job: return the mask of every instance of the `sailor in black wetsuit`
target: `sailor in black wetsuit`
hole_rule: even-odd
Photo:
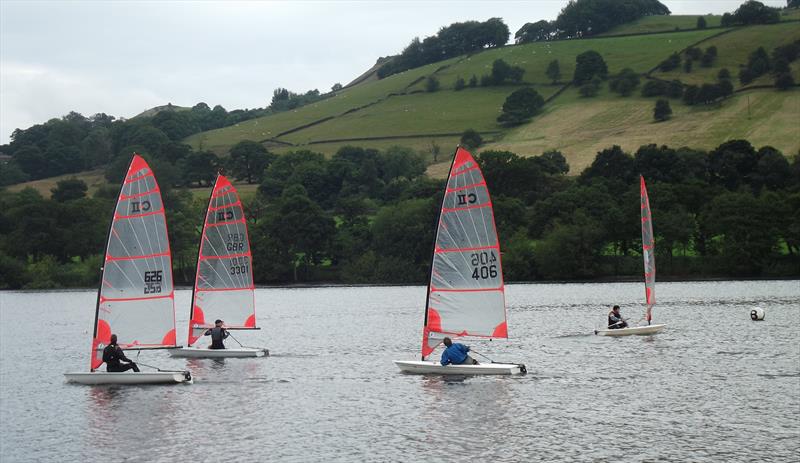
[[[608,315],[608,329],[614,329],[627,328],[628,326],[627,322],[621,317],[619,305],[615,305]]]
[[[117,338],[116,334],[112,334],[110,338],[110,344],[104,348],[102,357],[107,366],[107,372],[124,372],[131,369],[135,372],[139,372],[140,370],[136,364],[125,356],[123,351],[117,344]],[[127,362],[124,365],[121,361]]]
[[[207,330],[204,334],[204,336],[211,336],[212,342],[209,348],[212,349],[225,349],[223,341],[225,339],[229,336],[229,334],[226,329],[222,327],[223,321],[218,318],[215,322],[215,327]]]

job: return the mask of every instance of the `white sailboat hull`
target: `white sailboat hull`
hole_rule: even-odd
[[[191,374],[187,371],[173,371],[141,372],[137,373],[133,372],[105,372],[98,371],[94,372],[84,372],[64,373],[67,382],[89,385],[114,384],[127,385],[160,384],[192,383]]]
[[[658,324],[654,325],[650,325],[616,329],[595,330],[595,334],[601,336],[618,336],[641,335],[648,335],[658,333],[666,327],[666,324]]]
[[[268,356],[270,352],[266,349],[256,348],[237,348],[215,349],[192,347],[184,347],[186,348],[170,349],[169,353],[172,357],[189,358],[247,358],[264,356]]]
[[[518,364],[490,363],[474,365],[452,365],[442,366],[439,362],[429,361],[405,361],[395,360],[394,363],[399,367],[402,372],[412,374],[428,374],[451,375],[504,375],[525,374],[526,370],[524,365]]]

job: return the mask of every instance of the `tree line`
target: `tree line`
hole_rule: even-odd
[[[0,146],[0,153],[11,156],[12,160],[0,164],[0,186],[88,170],[105,166],[119,155],[141,150],[152,152],[159,151],[172,151],[171,157],[182,158],[188,156],[190,150],[179,142],[193,134],[229,126],[248,120],[296,108],[331,96],[334,92],[322,94],[315,89],[302,94],[294,93],[282,87],[274,90],[270,104],[263,108],[227,110],[219,104],[213,107],[201,102],[190,108],[179,108],[170,104],[161,108],[153,115],[124,119],[100,113],[88,117],[76,112],[24,129],[17,129],[12,133],[10,144]],[[201,149],[194,156],[210,158],[211,153]],[[340,90],[342,85],[336,84],[333,88]],[[197,179],[186,179],[189,184]]]
[[[590,166],[579,175],[569,177],[569,165],[557,150],[530,157],[506,151],[484,151],[476,156],[491,191],[507,280],[516,281],[637,277],[641,272],[638,175],[645,175],[650,192],[660,275],[678,277],[733,276],[797,276],[800,272],[800,155],[789,159],[771,146],[756,148],[744,140],[731,140],[709,151],[646,144],[630,154],[615,146],[600,151]],[[255,281],[260,284],[300,282],[379,283],[423,283],[427,277],[435,225],[444,181],[426,176],[426,156],[400,146],[381,151],[345,146],[330,158],[304,149],[276,157],[249,141],[239,148],[250,154],[252,182],[259,184],[256,194],[244,194],[244,207],[249,223]],[[117,192],[115,184],[102,188],[89,197],[81,180],[60,181],[48,199],[31,189],[0,195],[0,288],[92,287],[97,284],[109,218]],[[163,174],[167,163],[162,153],[145,153],[161,183],[169,227],[176,283],[191,285],[206,198],[194,197],[186,188],[170,188]]]

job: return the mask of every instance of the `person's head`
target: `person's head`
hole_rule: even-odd
[[[219,319],[215,320],[215,326],[217,327],[221,327],[223,323],[223,321]]]
[[[452,341],[449,337],[445,337],[443,341],[443,342],[446,347],[450,347],[452,345]]]
[[[614,305],[612,310],[616,313],[618,313],[620,309],[621,308],[617,305]]]
[[[110,339],[110,344],[114,345],[117,344],[117,335],[115,334],[111,334]]]

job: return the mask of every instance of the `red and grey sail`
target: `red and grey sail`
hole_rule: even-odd
[[[652,308],[656,301],[655,296],[655,281],[656,273],[654,243],[654,239],[652,223],[652,219],[648,195],[644,178],[640,176],[641,225],[642,235],[642,243],[644,266],[644,272],[645,288],[647,309],[645,318],[648,323],[651,321],[651,314]]]
[[[469,152],[459,147],[456,152],[449,174],[437,226],[431,269],[423,332],[422,357],[428,357],[445,336],[461,337],[468,336],[498,338],[507,338],[507,329],[503,278],[499,245],[490,195],[481,170]]]
[[[188,345],[192,345],[209,327],[213,327],[216,319],[224,320],[226,328],[241,329],[256,329],[255,304],[255,291],[252,273],[252,258],[246,220],[239,196],[234,186],[222,175],[218,175],[209,201],[200,243],[189,325],[188,338]]]
[[[122,184],[109,230],[99,291],[92,347],[91,368],[96,370],[102,363],[102,351],[109,342],[111,334],[116,334],[120,347],[142,349],[176,347],[174,294],[171,255],[164,209],[160,190],[151,168],[143,158],[134,154]]]

